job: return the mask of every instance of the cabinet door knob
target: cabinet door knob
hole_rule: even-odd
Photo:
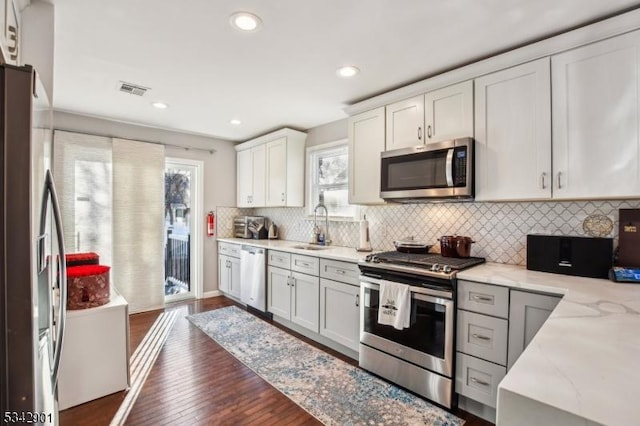
[[[432,137],[432,129],[431,125],[428,125],[427,130],[427,137],[430,138]]]

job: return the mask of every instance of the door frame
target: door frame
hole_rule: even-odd
[[[183,296],[179,294],[164,297],[165,303],[169,303],[191,298],[200,299],[203,297],[203,253],[204,211],[203,213],[204,199],[203,192],[204,162],[200,160],[196,160],[174,157],[165,157],[165,172],[168,165],[178,168],[182,166],[189,167],[195,169],[195,179],[192,178],[192,196],[190,209],[191,219],[191,227],[190,231],[191,239],[190,256],[191,262],[191,292],[187,295]]]

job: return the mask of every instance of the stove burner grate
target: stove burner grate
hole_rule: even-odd
[[[459,258],[445,257],[439,254],[411,254],[394,251],[389,251],[375,254],[368,256],[367,260],[376,263],[385,263],[405,265],[424,268],[430,268],[433,264],[446,265],[450,266],[452,270],[462,270],[485,262],[484,258],[475,257],[465,258]]]

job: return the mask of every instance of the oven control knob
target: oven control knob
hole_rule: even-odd
[[[435,263],[430,267],[431,271],[435,272],[439,272],[441,268],[439,264]]]
[[[446,273],[451,273],[452,269],[450,265],[444,265],[442,269],[443,272]]]

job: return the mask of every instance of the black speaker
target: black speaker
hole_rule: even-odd
[[[538,235],[527,235],[527,269],[531,270],[577,276],[597,278],[608,278],[608,273],[613,264],[613,238],[601,238],[566,236]]]

